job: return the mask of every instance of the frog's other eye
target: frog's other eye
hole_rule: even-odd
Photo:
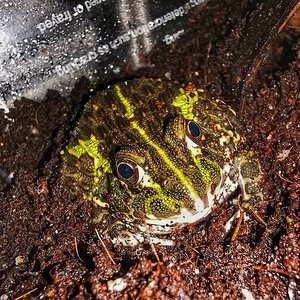
[[[127,184],[131,185],[135,185],[139,183],[142,179],[144,175],[144,170],[137,164],[133,162],[129,162],[125,161],[127,162],[119,162],[117,165],[117,169],[116,167],[118,177]]]
[[[199,125],[194,121],[190,120],[191,121],[186,122],[186,137],[187,143],[192,145],[194,147],[198,147],[201,139],[201,129]]]

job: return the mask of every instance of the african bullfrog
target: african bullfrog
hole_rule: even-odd
[[[252,152],[244,150],[245,139],[242,137],[235,111],[219,99],[212,100],[206,91],[191,84],[184,86],[178,83],[160,79],[139,78],[117,84],[97,93],[86,105],[67,147],[62,153],[62,166],[61,171],[64,184],[70,188],[72,192],[96,203],[104,213],[109,213],[115,217],[115,222],[109,226],[108,234],[115,244],[134,245],[144,240],[167,245],[172,244],[171,240],[166,238],[174,229],[203,219],[209,214],[214,206],[229,198],[239,188],[241,203],[248,203],[251,197],[262,197],[257,182],[260,175],[260,167]]]

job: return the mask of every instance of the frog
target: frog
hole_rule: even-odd
[[[239,205],[246,207],[250,202],[262,199],[262,193],[259,184],[261,169],[258,161],[253,152],[246,147],[246,140],[242,133],[242,129],[235,110],[219,98],[212,98],[206,90],[191,83],[185,85],[165,79],[146,78],[142,77],[121,82],[100,91],[87,102],[65,149],[61,151],[62,162],[61,171],[62,183],[75,195],[93,202],[100,210],[100,220],[109,213],[113,220],[104,232],[114,244],[134,246],[146,241],[169,246],[174,244],[174,234],[178,229],[204,220],[215,208],[238,192]]]

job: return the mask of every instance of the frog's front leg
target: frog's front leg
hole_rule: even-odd
[[[267,226],[266,222],[257,214],[251,204],[251,202],[256,201],[262,201],[263,197],[260,185],[258,183],[261,176],[261,171],[259,163],[257,159],[252,152],[242,151],[238,157],[236,163],[238,166],[237,171],[238,181],[241,193],[238,199],[239,211],[233,217],[230,221],[233,219],[238,218],[237,224],[233,234],[231,238],[231,242],[235,240],[242,222],[244,215],[245,211],[249,211],[256,219],[266,226]]]
[[[252,199],[260,201],[264,198],[259,185],[258,182],[261,176],[261,172],[259,163],[257,159],[251,151],[242,151],[239,157],[239,178],[238,180],[241,191],[242,199],[242,205],[249,204],[250,200]]]

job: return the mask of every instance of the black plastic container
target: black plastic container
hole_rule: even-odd
[[[53,0],[49,1],[33,0],[22,0],[15,2],[2,0],[0,6],[0,108],[8,110],[14,100],[23,97],[27,97],[35,100],[43,98],[48,89],[55,89],[65,96],[71,91],[75,83],[83,76],[89,79],[92,87],[120,78],[126,70],[135,70],[145,65],[145,56],[152,50],[172,43],[185,34],[184,23],[193,9],[199,6],[205,6],[209,0],[159,0],[155,1],[141,0],[134,1],[126,0]]]

